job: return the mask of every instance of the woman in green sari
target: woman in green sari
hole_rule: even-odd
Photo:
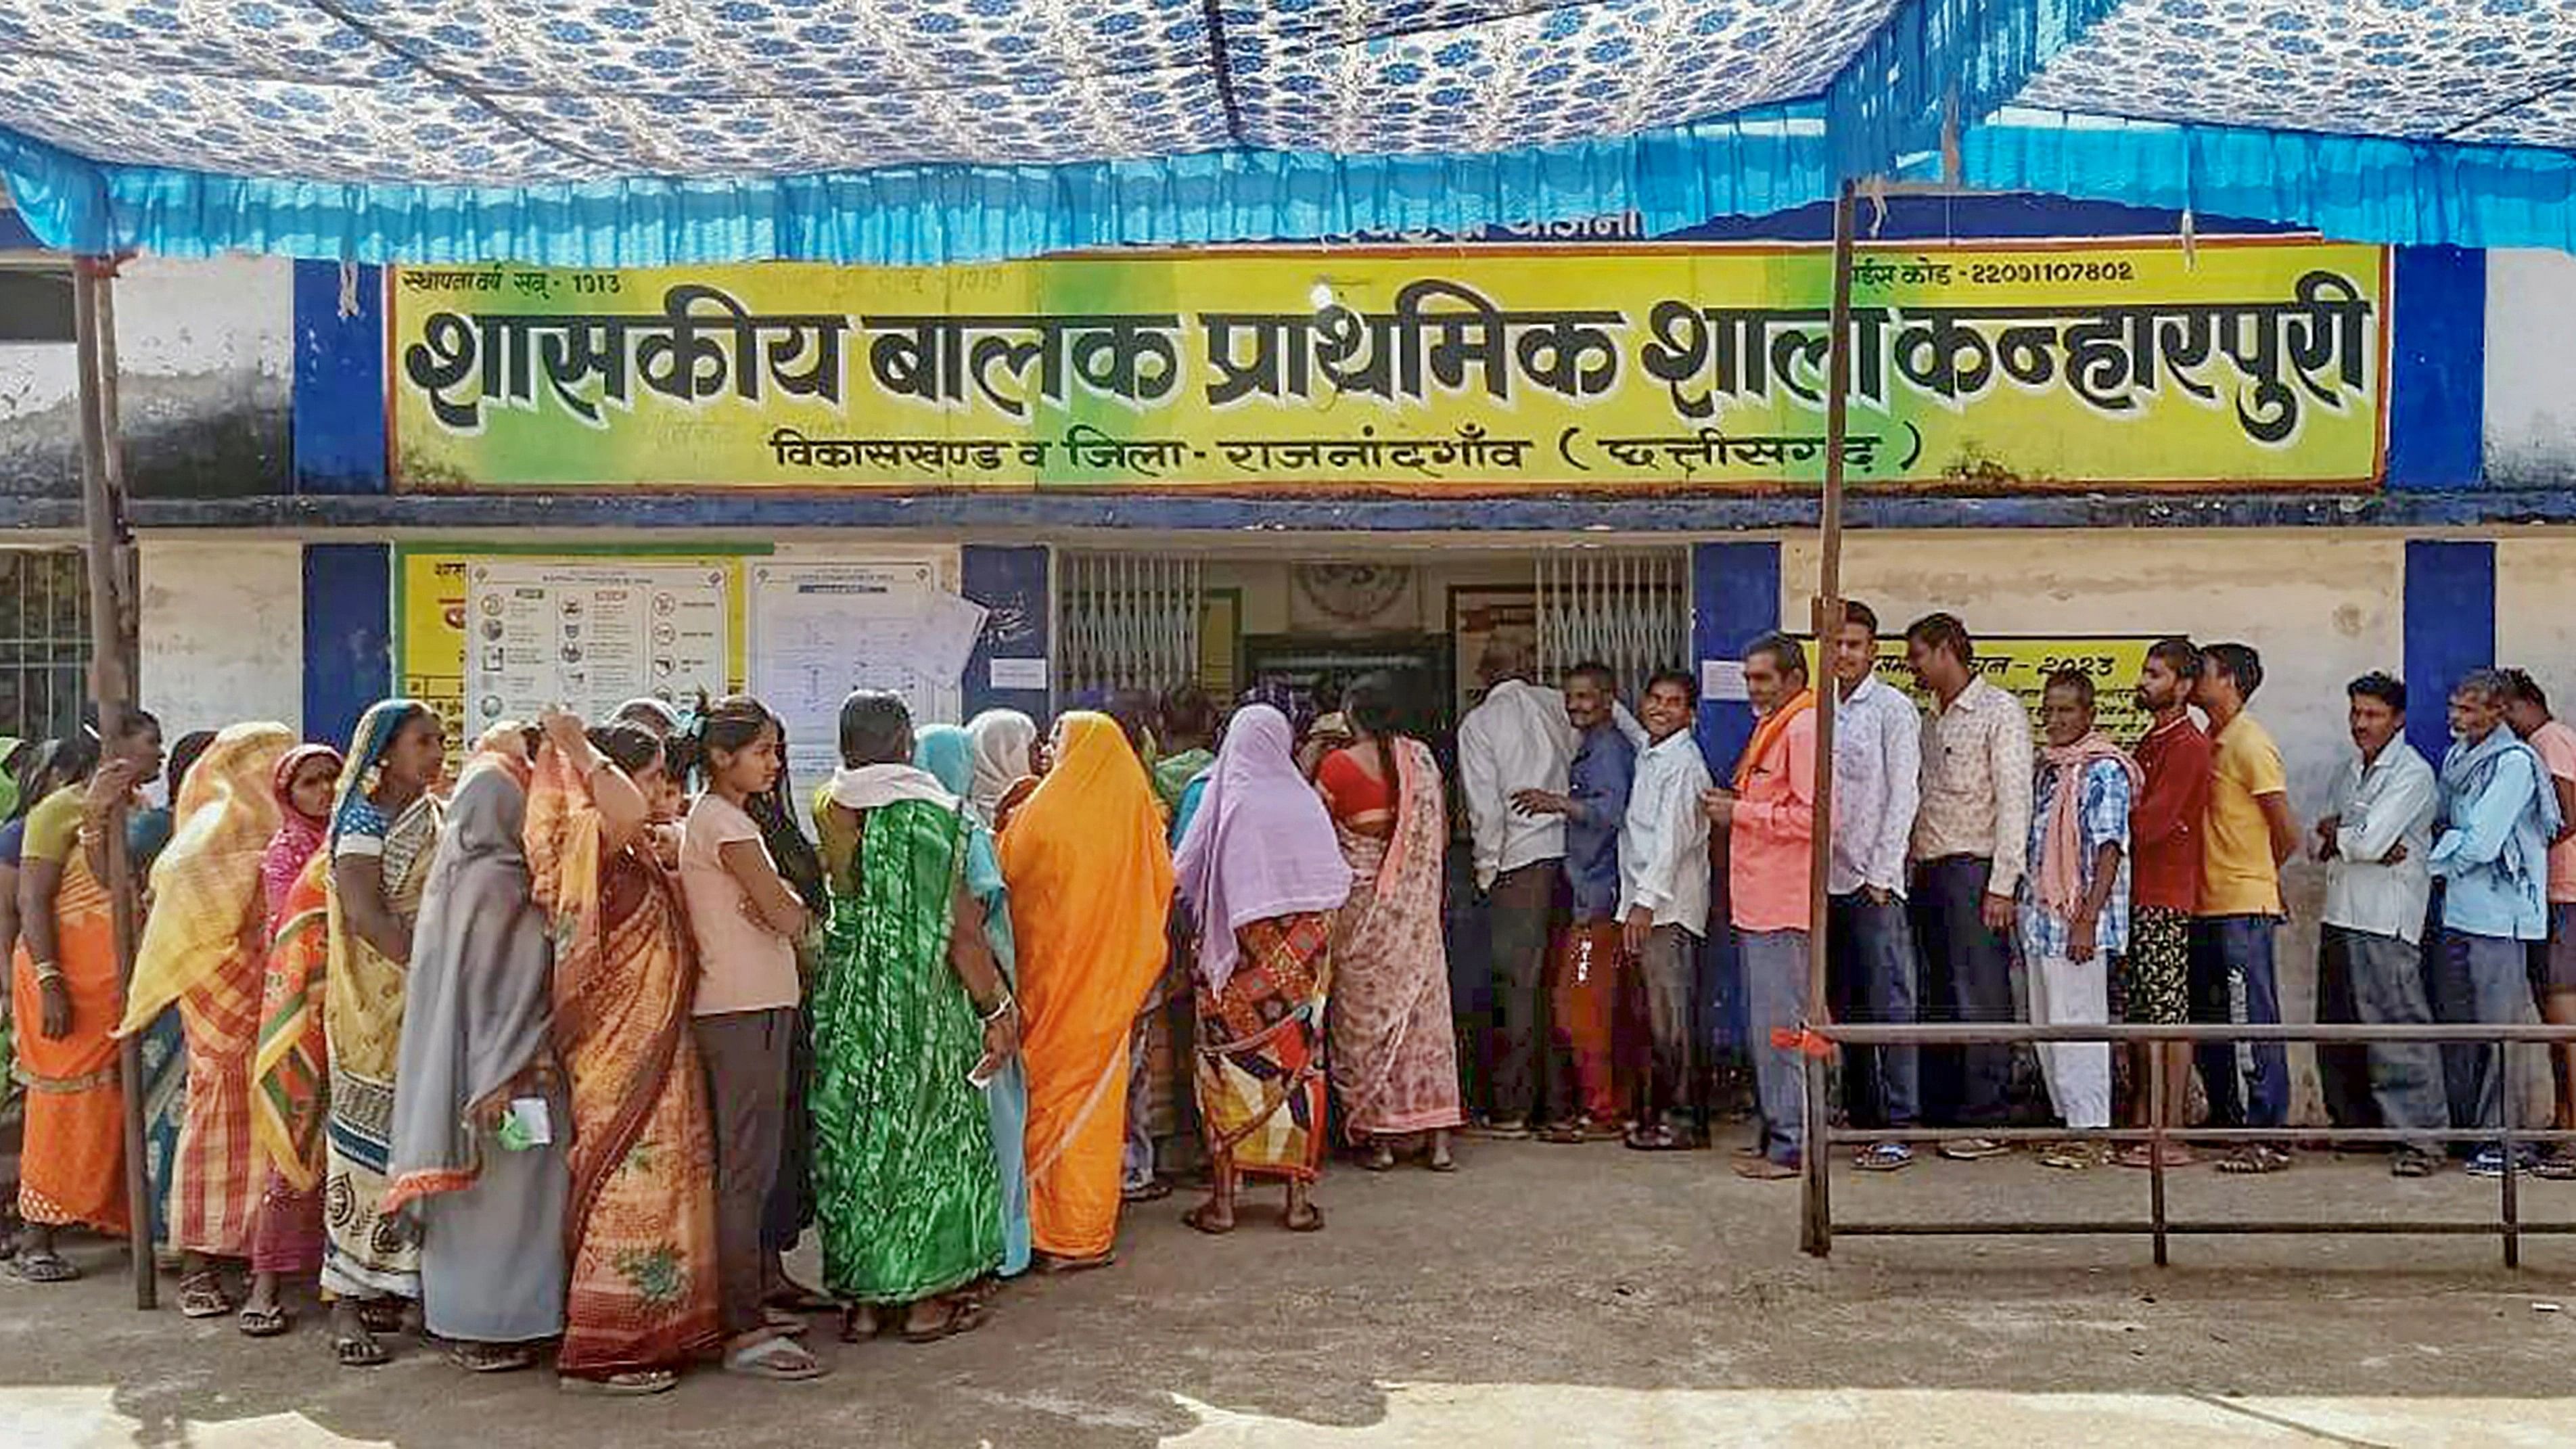
[[[914,741],[908,712],[893,695],[860,691],[845,703],[840,724],[843,764],[821,809],[834,907],[814,996],[814,1177],[827,1292],[854,1304],[844,1335],[853,1339],[890,1325],[909,1342],[936,1341],[980,1326],[985,1316],[978,1285],[1002,1265],[1004,1245],[1000,1193],[983,1086],[1017,1051],[1016,1008],[983,929],[983,912],[964,885],[969,823],[961,802],[911,762]]]

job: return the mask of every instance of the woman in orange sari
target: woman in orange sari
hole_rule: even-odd
[[[1166,963],[1166,915],[1175,881],[1164,824],[1144,768],[1117,724],[1105,715],[1075,711],[1057,721],[1045,777],[1011,818],[1000,839],[1001,865],[1010,888],[1029,1099],[1026,1136],[1032,1239],[1044,1270],[1069,1271],[1110,1264],[1118,1217],[1130,1027]]]
[[[554,1042],[570,1082],[572,1194],[566,1218],[570,1292],[556,1369],[566,1382],[622,1395],[652,1394],[671,1388],[682,1364],[719,1344],[713,1138],[702,1070],[689,1028],[699,966],[676,882],[654,856],[650,802],[667,794],[663,740],[634,724],[612,724],[584,735],[570,716],[550,716],[527,812],[527,853],[537,902],[555,918]]]
[[[267,941],[260,861],[279,820],[272,777],[296,736],[283,724],[249,722],[219,733],[188,775],[173,808],[174,834],[152,867],[152,910],[141,934],[120,1036],[147,1031],[162,1010],[176,1003],[183,1022],[188,1090],[174,1158],[169,1214],[172,1244],[183,1253],[180,1308],[187,1318],[221,1317],[233,1307],[215,1263],[248,1258],[257,1189],[249,1127],[249,1071],[257,1034]]]
[[[163,757],[160,727],[149,715],[135,711],[101,763],[97,738],[85,734],[66,748],[86,753],[67,773],[72,780],[28,815],[20,881],[21,939],[14,960],[13,1001],[17,1069],[28,1088],[18,1204],[25,1225],[13,1271],[28,1283],[58,1283],[76,1279],[80,1273],[55,1250],[56,1230],[81,1224],[115,1236],[126,1234],[134,1206],[125,1201],[123,1095],[114,1030],[120,1018],[122,991],[105,873],[104,830],[119,827],[117,808],[159,773]]]

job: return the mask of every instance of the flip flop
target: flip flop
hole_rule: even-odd
[[[1169,1182],[1158,1178],[1146,1184],[1122,1189],[1122,1201],[1131,1204],[1148,1203],[1164,1200],[1172,1195],[1173,1189]]]
[[[964,1334],[982,1326],[987,1318],[984,1310],[977,1306],[952,1300],[945,1317],[937,1328],[929,1330],[907,1330],[900,1335],[905,1343],[918,1345],[935,1343]]]
[[[11,1264],[10,1272],[22,1281],[32,1284],[57,1284],[78,1281],[82,1276],[81,1270],[58,1254],[50,1251],[29,1251],[20,1254]]]
[[[294,1322],[293,1314],[281,1306],[264,1309],[247,1306],[240,1311],[239,1330],[246,1338],[265,1339],[283,1336],[291,1330]]]
[[[1294,1233],[1313,1233],[1322,1231],[1325,1225],[1325,1217],[1320,1209],[1309,1203],[1307,1207],[1307,1216],[1302,1222],[1283,1209],[1282,1224],[1285,1230]]]
[[[679,1375],[671,1370],[620,1371],[597,1379],[564,1374],[558,1378],[559,1387],[567,1392],[614,1397],[644,1397],[667,1392],[678,1384]]]
[[[750,1347],[729,1354],[724,1361],[724,1371],[738,1376],[781,1382],[805,1382],[823,1378],[828,1372],[810,1353],[789,1339],[772,1336]]]
[[[1798,1178],[1803,1174],[1799,1164],[1785,1163],[1766,1157],[1759,1159],[1735,1163],[1734,1170],[1739,1177],[1757,1181],[1780,1181]]]
[[[391,1355],[370,1335],[340,1335],[335,1338],[333,1348],[335,1361],[343,1368],[369,1368],[385,1366],[391,1362]]]
[[[195,1320],[213,1319],[230,1315],[235,1307],[224,1291],[220,1278],[214,1272],[201,1272],[182,1280],[179,1293],[179,1308],[184,1318]]]
[[[459,1344],[450,1348],[449,1359],[460,1369],[473,1374],[495,1374],[521,1371],[535,1366],[539,1357],[536,1351],[523,1345]]]
[[[1212,1223],[1207,1204],[1202,1204],[1189,1208],[1180,1217],[1185,1225],[1203,1234],[1211,1236],[1222,1236],[1235,1230],[1237,1223],[1229,1219],[1221,1226]]]

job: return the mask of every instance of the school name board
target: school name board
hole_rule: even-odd
[[[1809,485],[1824,473],[1831,265],[1822,248],[1563,246],[1442,252],[1322,250],[1090,256],[968,268],[870,269],[787,263],[618,272],[483,268],[400,269],[388,275],[393,467],[399,487],[432,491],[576,486],[1291,491],[1733,490]],[[1930,488],[2362,484],[2381,476],[2389,288],[2384,248],[2264,239],[2199,243],[1864,250],[1854,270],[1847,475],[1855,485]]]

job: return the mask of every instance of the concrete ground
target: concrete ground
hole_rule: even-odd
[[[1797,1189],[1738,1181],[1720,1153],[1638,1156],[1612,1146],[1467,1144],[1454,1178],[1407,1169],[1379,1178],[1337,1163],[1318,1192],[1330,1224],[1314,1238],[1278,1232],[1256,1209],[1231,1239],[1201,1239],[1177,1221],[1188,1195],[1132,1213],[1114,1270],[1012,1286],[984,1331],[932,1347],[816,1341],[837,1372],[821,1384],[773,1387],[699,1373],[659,1400],[616,1402],[561,1393],[548,1375],[469,1379],[413,1338],[388,1370],[337,1370],[310,1308],[291,1339],[254,1344],[230,1326],[134,1312],[115,1246],[85,1246],[88,1282],[43,1289],[0,1277],[0,1446],[472,1444],[491,1449],[612,1441],[624,1446],[1269,1446],[1710,1443],[2180,1443],[2576,1444],[2576,1239],[2533,1237],[2520,1272],[2503,1271],[2494,1238],[2178,1238],[2172,1269],[2150,1268],[2144,1239],[1843,1239],[1824,1263],[1797,1253]],[[2146,1176],[2110,1167],[2071,1177],[2019,1157],[1978,1165],[1929,1162],[1893,1179],[1835,1173],[1840,1210],[1873,1220],[2145,1215]],[[2339,1214],[2467,1219],[2493,1209],[2496,1186],[2459,1176],[2392,1182],[2377,1159],[2309,1155],[2287,1175],[2249,1181],[2194,1168],[2172,1179],[2176,1218]],[[2576,1223],[2576,1184],[2527,1183],[2525,1217]]]

